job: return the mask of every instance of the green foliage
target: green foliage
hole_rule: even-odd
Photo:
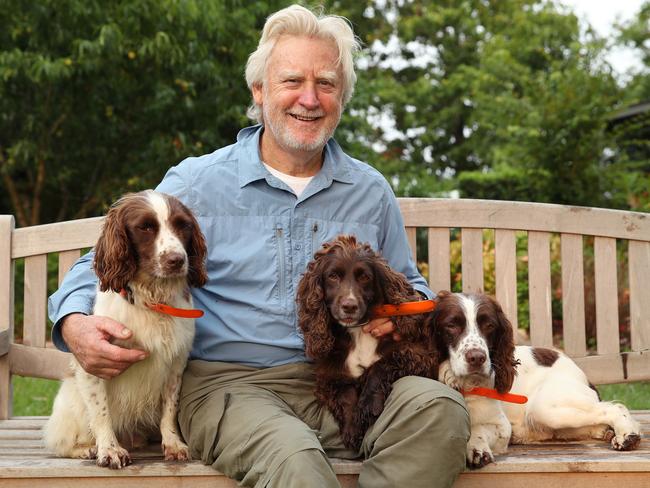
[[[441,0],[390,2],[331,0],[324,2],[325,11],[349,17],[365,48],[358,60],[359,82],[336,135],[346,150],[382,170],[400,196],[439,196],[458,189],[462,196],[540,201],[648,210],[648,134],[632,127],[607,125],[613,111],[650,98],[650,79],[647,75],[649,1],[632,21],[620,27],[619,42],[641,50],[646,66],[624,86],[618,85],[603,57],[611,46],[591,31],[582,32],[576,16],[553,0],[503,0],[498,2]],[[15,214],[19,225],[82,217],[102,213],[110,201],[123,192],[156,185],[168,167],[188,155],[205,153],[233,142],[238,130],[249,123],[244,114],[251,97],[242,78],[246,59],[256,45],[265,17],[291,2],[280,0],[262,2],[178,0],[123,0],[111,3],[73,0],[30,2],[7,0],[0,12],[0,163],[0,176],[6,191],[0,193],[0,211]]]
[[[612,144],[611,135],[606,131],[608,116],[621,98],[621,92],[604,58],[606,44],[589,31],[582,37],[577,17],[551,2],[535,0],[506,0],[497,2],[447,1],[389,2],[387,9],[395,15],[394,28],[379,29],[373,40],[398,45],[391,56],[401,58],[391,63],[376,45],[370,45],[364,56],[358,91],[364,93],[362,104],[353,106],[361,117],[376,121],[382,117],[394,122],[394,127],[386,128],[386,122],[357,128],[356,136],[380,152],[371,161],[387,176],[399,194],[407,196],[434,196],[458,187],[464,197],[497,198],[591,205],[626,206],[624,201],[614,199],[604,167],[613,162],[603,158],[603,151]]]
[[[0,174],[8,191],[0,193],[2,211],[16,214],[19,226],[86,216],[98,212],[122,192],[156,185],[168,167],[187,155],[201,154],[234,141],[238,129],[246,124],[245,109],[251,97],[242,79],[244,61],[257,43],[259,27],[268,13],[289,2],[205,2],[197,0],[129,0],[113,2],[66,0],[30,2],[6,0],[0,10],[0,135]]]

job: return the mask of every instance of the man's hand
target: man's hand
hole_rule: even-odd
[[[361,329],[365,332],[370,334],[375,337],[380,337],[392,333],[393,339],[398,342],[401,338],[399,334],[395,330],[395,325],[390,318],[376,318],[378,319],[373,319],[366,325]]]
[[[86,372],[104,379],[110,379],[120,374],[133,364],[147,357],[147,353],[141,350],[122,348],[111,343],[111,338],[128,339],[133,334],[125,326],[109,318],[100,316],[86,315],[76,313],[66,316],[61,325],[62,336],[70,350]]]

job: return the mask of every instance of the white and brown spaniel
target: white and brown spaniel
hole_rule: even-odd
[[[625,406],[621,404],[600,401],[599,395],[582,370],[566,355],[556,350],[526,346],[514,346],[512,327],[498,303],[492,298],[483,294],[455,294],[440,291],[434,318],[437,344],[442,362],[439,371],[439,380],[465,393],[475,387],[495,388],[500,393],[511,392],[528,397],[526,404],[516,404],[473,395],[466,396],[471,422],[471,435],[467,448],[467,465],[476,469],[494,461],[493,455],[506,452],[508,443],[520,444],[555,439],[603,439],[610,442],[614,450],[629,450],[637,448],[641,438],[639,426]]]
[[[189,286],[202,286],[206,280],[205,266],[206,244],[197,222],[190,210],[174,197],[152,191],[136,193],[128,194],[115,203],[109,211],[100,237],[95,248],[94,268],[98,278],[98,289],[93,314],[111,318],[126,325],[133,333],[130,339],[113,341],[119,346],[146,350],[149,354],[146,359],[133,365],[117,377],[106,380],[87,374],[73,357],[71,364],[74,375],[64,380],[55,400],[52,414],[46,426],[45,439],[47,446],[58,456],[96,459],[98,465],[118,469],[131,463],[129,452],[123,446],[160,434],[165,460],[181,460],[189,458],[188,448],[177,433],[176,417],[181,378],[194,337],[194,318],[201,313],[193,310]]]

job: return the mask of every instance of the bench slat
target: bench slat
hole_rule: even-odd
[[[483,291],[484,287],[482,229],[472,229],[464,228],[461,230],[462,274],[462,290],[466,293],[470,293]]]
[[[635,351],[639,351],[645,349],[650,349],[650,242],[629,241],[629,269],[630,305],[631,348]]]
[[[605,355],[590,356],[573,359],[584,372],[592,383],[598,385],[647,380],[650,369],[650,351],[646,351],[617,353]]]
[[[530,341],[537,346],[548,347],[553,347],[551,304],[550,244],[550,232],[528,232],[529,299],[530,317]]]
[[[45,347],[46,324],[47,280],[47,255],[38,255],[25,258],[24,285],[24,307],[23,340],[23,344],[38,347]]]
[[[99,236],[104,217],[90,218],[21,228],[14,231],[12,242],[12,258],[16,258],[89,247],[93,247]]]
[[[428,246],[429,268],[429,283],[431,290],[437,293],[438,291],[451,289],[450,270],[450,233],[448,228],[430,228],[428,231]]]
[[[495,265],[496,297],[503,309],[506,316],[510,321],[513,327],[513,332],[517,338],[516,332],[518,327],[517,306],[517,275],[516,266],[517,262],[516,249],[516,235],[515,231],[498,229],[495,232]]]
[[[584,283],[583,244],[582,236],[573,234],[561,234],[562,285],[563,335],[565,352],[572,357],[579,357],[586,356],[586,339],[585,318]]]
[[[74,250],[66,251],[60,251],[58,259],[58,284],[61,284],[66,274],[70,269],[75,262],[80,258],[81,253],[79,249]]]
[[[399,203],[406,226],[440,227],[460,227],[525,230],[605,236],[609,237],[650,241],[650,220],[647,213],[553,204],[465,199],[454,200],[433,198],[399,198]]]
[[[72,355],[55,349],[47,348],[34,347],[18,344],[13,344],[9,353],[9,360],[13,374],[24,376],[57,380],[62,379],[65,375],[69,373],[69,363]]]
[[[0,215],[0,331],[5,339],[13,343],[14,327],[14,263],[11,257],[11,244],[15,224],[13,216]],[[11,370],[8,355],[0,353],[0,419],[7,419],[11,414]]]
[[[611,238],[596,237],[594,241],[596,317],[597,327],[597,348],[598,354],[613,354],[620,351],[620,343],[618,321],[618,299],[616,253],[616,240]]]
[[[413,260],[417,263],[417,238],[416,240],[417,228],[415,227],[406,227],[406,233]]]

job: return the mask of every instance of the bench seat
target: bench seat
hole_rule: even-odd
[[[0,421],[0,486],[29,487],[44,485],[51,487],[86,487],[92,483],[105,487],[137,486],[141,488],[186,487],[234,488],[238,485],[199,461],[172,463],[162,461],[159,448],[155,445],[133,452],[133,464],[119,471],[97,467],[93,461],[55,458],[44,448],[41,431],[47,417],[16,417]],[[638,487],[650,487],[650,410],[632,412],[641,424],[644,436],[640,449],[629,452],[615,452],[604,442],[593,441],[560,443],[548,442],[519,446],[511,446],[508,454],[497,458],[498,462],[477,471],[467,471],[461,475],[455,486],[459,488],[517,486],[536,487],[571,486],[571,488]],[[361,466],[361,462],[333,459],[332,463],[343,487],[356,486],[356,480]]]

